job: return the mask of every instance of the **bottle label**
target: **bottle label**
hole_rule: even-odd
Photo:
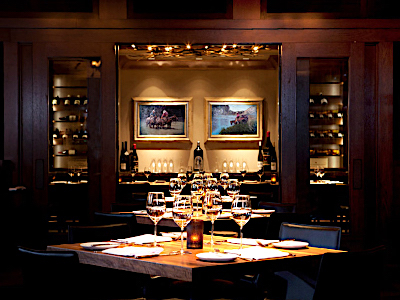
[[[80,101],[81,100],[78,99],[74,100],[74,105],[80,105]]]
[[[86,98],[83,103],[83,105],[87,105],[88,104],[88,100]]]
[[[126,168],[126,163],[121,163],[120,166],[121,170],[124,170],[125,172]]]
[[[271,171],[276,171],[277,170],[277,166],[276,162],[271,162]]]
[[[52,105],[57,105],[58,102],[57,99],[53,99],[52,101]]]
[[[73,139],[78,139],[79,138],[78,134],[73,134]]]
[[[257,166],[258,170],[262,170],[263,166],[263,162],[261,161],[257,161]]]
[[[69,99],[65,99],[64,104],[65,105],[70,105],[70,100]]]
[[[196,156],[194,160],[194,168],[197,170],[202,170],[203,162],[203,158],[200,156]]]

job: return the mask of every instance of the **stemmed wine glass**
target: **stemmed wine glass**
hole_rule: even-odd
[[[181,179],[177,178],[171,178],[169,184],[169,190],[170,194],[174,197],[174,201],[176,198],[176,196],[180,194],[182,190],[182,183]]]
[[[228,183],[229,178],[229,174],[225,172],[226,173],[221,173],[220,178],[220,182],[221,186],[225,189],[223,190],[226,190]]]
[[[195,205],[194,206],[194,214],[197,215],[198,215],[201,210],[201,198],[203,194],[204,190],[203,184],[203,180],[199,179],[193,179],[191,186],[191,190],[192,200]],[[199,205],[200,202],[200,207]]]
[[[258,170],[257,173],[260,179],[260,183],[262,181],[262,177],[264,173],[264,172],[262,168]]]
[[[243,233],[242,232],[243,227],[249,220],[251,216],[252,211],[251,206],[250,196],[248,195],[236,195],[233,200],[231,208],[232,218],[240,227],[240,249],[243,249],[242,244]]]
[[[193,211],[193,206],[192,197],[189,195],[178,195],[175,199],[173,203],[172,213],[174,222],[181,228],[181,246],[180,253],[181,255],[186,253],[188,254],[192,252],[184,251],[183,246],[183,231],[184,229],[192,219]]]
[[[222,201],[220,196],[220,192],[216,191],[210,191],[206,193],[205,198],[203,202],[203,208],[204,212],[211,221],[212,226],[211,229],[211,251],[214,252],[214,245],[213,236],[214,226],[214,222],[220,215],[222,211]]]
[[[154,246],[156,246],[157,226],[157,224],[161,219],[166,211],[166,204],[163,192],[149,192],[148,194],[147,201],[146,205],[147,213],[152,221],[153,221],[155,225],[154,228]]]
[[[228,182],[226,189],[228,196],[229,196],[233,199],[235,195],[239,194],[240,190],[240,184],[237,179],[229,179]]]
[[[181,181],[182,187],[183,189],[186,185],[187,181],[187,177],[186,173],[178,173],[178,177]]]
[[[149,167],[145,167],[144,170],[144,174],[146,177],[148,182],[148,179],[151,174],[151,168]]]
[[[187,169],[186,174],[187,172],[187,181],[190,182],[190,177],[191,177],[193,173],[193,169],[192,166],[188,166]]]
[[[208,178],[206,181],[206,185],[205,187],[206,191],[218,191],[218,183],[216,178]]]
[[[247,163],[244,161],[243,161],[241,170],[240,171],[241,174],[243,178],[243,181],[245,177],[247,172]]]

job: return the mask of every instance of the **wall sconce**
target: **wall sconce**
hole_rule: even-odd
[[[101,65],[101,60],[91,60],[90,64],[92,68],[99,68]]]

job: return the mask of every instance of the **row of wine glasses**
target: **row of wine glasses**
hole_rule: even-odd
[[[174,199],[172,211],[173,220],[181,228],[181,246],[180,253],[182,254],[189,253],[184,251],[183,246],[183,234],[184,228],[188,225],[192,218],[193,214],[193,201],[194,197],[198,202],[198,196],[182,195],[177,195]],[[249,220],[251,216],[251,204],[249,195],[235,195],[231,209],[232,218],[240,227],[240,249],[242,249],[242,240],[243,236],[242,231],[243,227]],[[162,218],[166,211],[166,204],[164,194],[163,192],[149,192],[146,206],[148,215],[154,223],[154,246],[156,246],[157,226],[158,223]],[[202,206],[203,213],[210,219],[212,225],[211,232],[211,251],[214,252],[214,242],[213,237],[215,220],[219,217],[222,211],[222,200],[218,191],[210,191],[206,193]]]

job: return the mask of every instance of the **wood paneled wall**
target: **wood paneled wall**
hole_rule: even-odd
[[[100,57],[102,61],[100,81],[95,80],[90,84],[99,88],[96,111],[97,123],[92,125],[96,131],[96,140],[90,141],[94,150],[90,161],[95,164],[96,185],[100,183],[100,190],[93,190],[95,206],[107,210],[115,199],[117,179],[116,174],[116,146],[117,142],[116,111],[117,71],[114,48],[115,43],[147,42],[166,43],[260,43],[282,43],[281,78],[281,115],[282,129],[280,137],[282,143],[281,188],[282,202],[293,203],[305,201],[306,189],[305,143],[302,129],[304,125],[298,116],[303,113],[298,101],[296,71],[303,66],[297,64],[300,57],[349,57],[350,74],[349,99],[350,144],[349,157],[352,232],[360,236],[366,236],[370,231],[383,232],[397,217],[391,208],[398,205],[399,200],[393,198],[393,179],[393,41],[400,40],[400,20],[331,20],[284,17],[276,20],[260,20],[260,1],[233,0],[233,20],[141,20],[127,19],[125,0],[99,0],[99,16],[92,18],[64,17],[63,19],[51,18],[0,18],[0,40],[4,45],[4,159],[10,159],[15,165],[13,180],[15,185],[22,184],[32,188],[37,202],[46,204],[47,196],[48,140],[47,136],[48,116],[47,106],[48,96],[48,59],[54,57]]]

